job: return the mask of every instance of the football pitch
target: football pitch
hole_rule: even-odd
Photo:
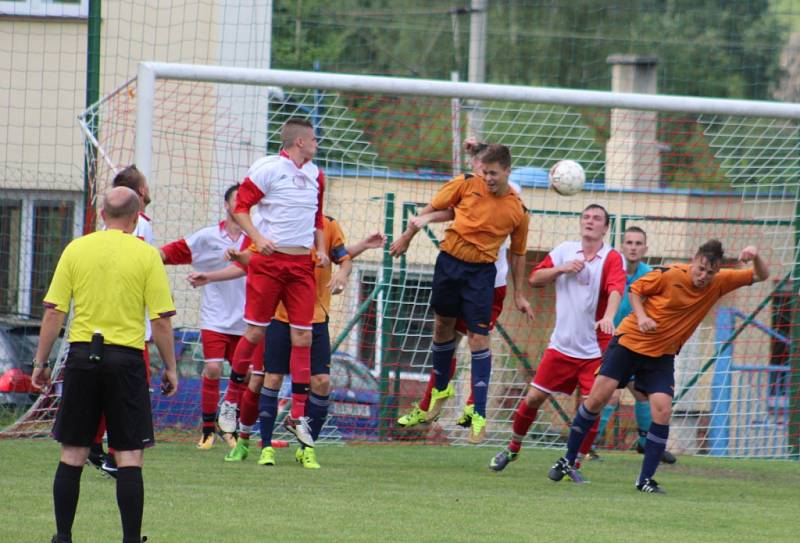
[[[293,449],[278,449],[278,466],[267,468],[256,465],[258,449],[242,464],[223,463],[224,447],[219,445],[210,451],[195,451],[193,443],[163,443],[146,452],[144,533],[152,543],[274,541],[278,542],[377,541],[439,542],[518,541],[680,541],[797,541],[800,525],[800,463],[787,461],[714,459],[682,456],[675,466],[662,466],[656,476],[668,495],[648,495],[635,491],[633,484],[642,457],[633,453],[604,453],[602,461],[587,462],[583,471],[592,483],[585,485],[548,481],[546,473],[561,451],[524,449],[519,459],[499,475],[486,467],[495,449],[434,446],[370,445],[321,445],[317,451],[322,470],[306,470],[295,464]],[[0,542],[47,542],[55,531],[52,509],[52,480],[58,457],[58,445],[50,440],[0,440]],[[73,533],[75,543],[121,541],[114,483],[88,466],[83,473],[80,501]]]

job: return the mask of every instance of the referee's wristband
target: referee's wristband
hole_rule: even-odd
[[[34,369],[48,369],[49,365],[48,361],[39,361],[35,358],[33,358],[32,363]]]

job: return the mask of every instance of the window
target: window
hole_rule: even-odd
[[[427,371],[433,334],[434,316],[429,304],[432,281],[432,273],[406,273],[403,282],[397,272],[393,276],[393,282],[387,296],[381,301],[382,309],[380,322],[382,329],[377,328],[379,324],[378,313],[380,305],[378,301],[373,301],[361,321],[359,331],[358,358],[370,368],[375,369],[376,346],[382,332],[387,332],[381,341],[388,341],[382,347],[381,360],[400,371],[417,373]],[[366,271],[361,274],[359,302],[365,301],[375,287],[377,275],[375,271]]]
[[[772,297],[772,308],[771,327],[773,331],[790,340],[792,331],[793,294],[791,285],[787,285],[782,291],[775,292]],[[776,337],[770,337],[770,365],[784,366],[790,364],[790,342]],[[788,393],[788,372],[784,371],[770,372],[770,394],[775,395],[784,395]]]
[[[22,200],[0,200],[0,313],[13,313],[17,311],[17,302],[19,286],[19,266],[21,258],[20,251],[21,247],[22,205]]]
[[[64,248],[75,237],[80,235],[79,212],[81,194],[57,191],[45,191],[39,192],[8,190],[8,197],[0,198],[0,313],[39,317],[43,314],[42,301],[50,282],[58,260]]]
[[[88,0],[0,0],[0,14],[5,15],[12,15],[42,17],[79,17],[83,18],[88,17]]]

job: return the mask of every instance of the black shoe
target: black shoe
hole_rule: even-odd
[[[667,450],[663,451],[661,459],[661,463],[668,464],[674,464],[677,462],[677,458],[671,453]]]
[[[118,468],[114,456],[111,454],[107,454],[104,461],[102,465],[99,469],[110,477],[116,479],[117,475]]]
[[[666,494],[666,491],[658,485],[658,483],[653,479],[647,479],[636,483],[636,489],[642,492],[649,493]]]
[[[62,536],[60,536],[57,534],[52,537],[51,542],[52,543],[72,543],[72,542],[71,538]]]
[[[582,484],[583,483],[588,483],[577,468],[573,465],[569,464],[567,460],[562,456],[549,471],[548,476],[551,480],[557,482],[562,480],[564,476],[568,476],[574,483]]]
[[[106,454],[100,450],[100,452],[90,451],[88,456],[86,462],[94,467],[99,470],[102,469],[102,466],[105,460]]]
[[[594,461],[602,461],[601,457],[597,452],[595,448],[591,448],[589,452],[585,455],[585,459],[587,460]]]

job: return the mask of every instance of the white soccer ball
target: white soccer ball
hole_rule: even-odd
[[[583,168],[579,163],[572,160],[561,160],[551,167],[549,174],[549,178],[550,186],[558,193],[564,196],[570,196],[579,192],[583,189],[585,182],[585,173]]]

